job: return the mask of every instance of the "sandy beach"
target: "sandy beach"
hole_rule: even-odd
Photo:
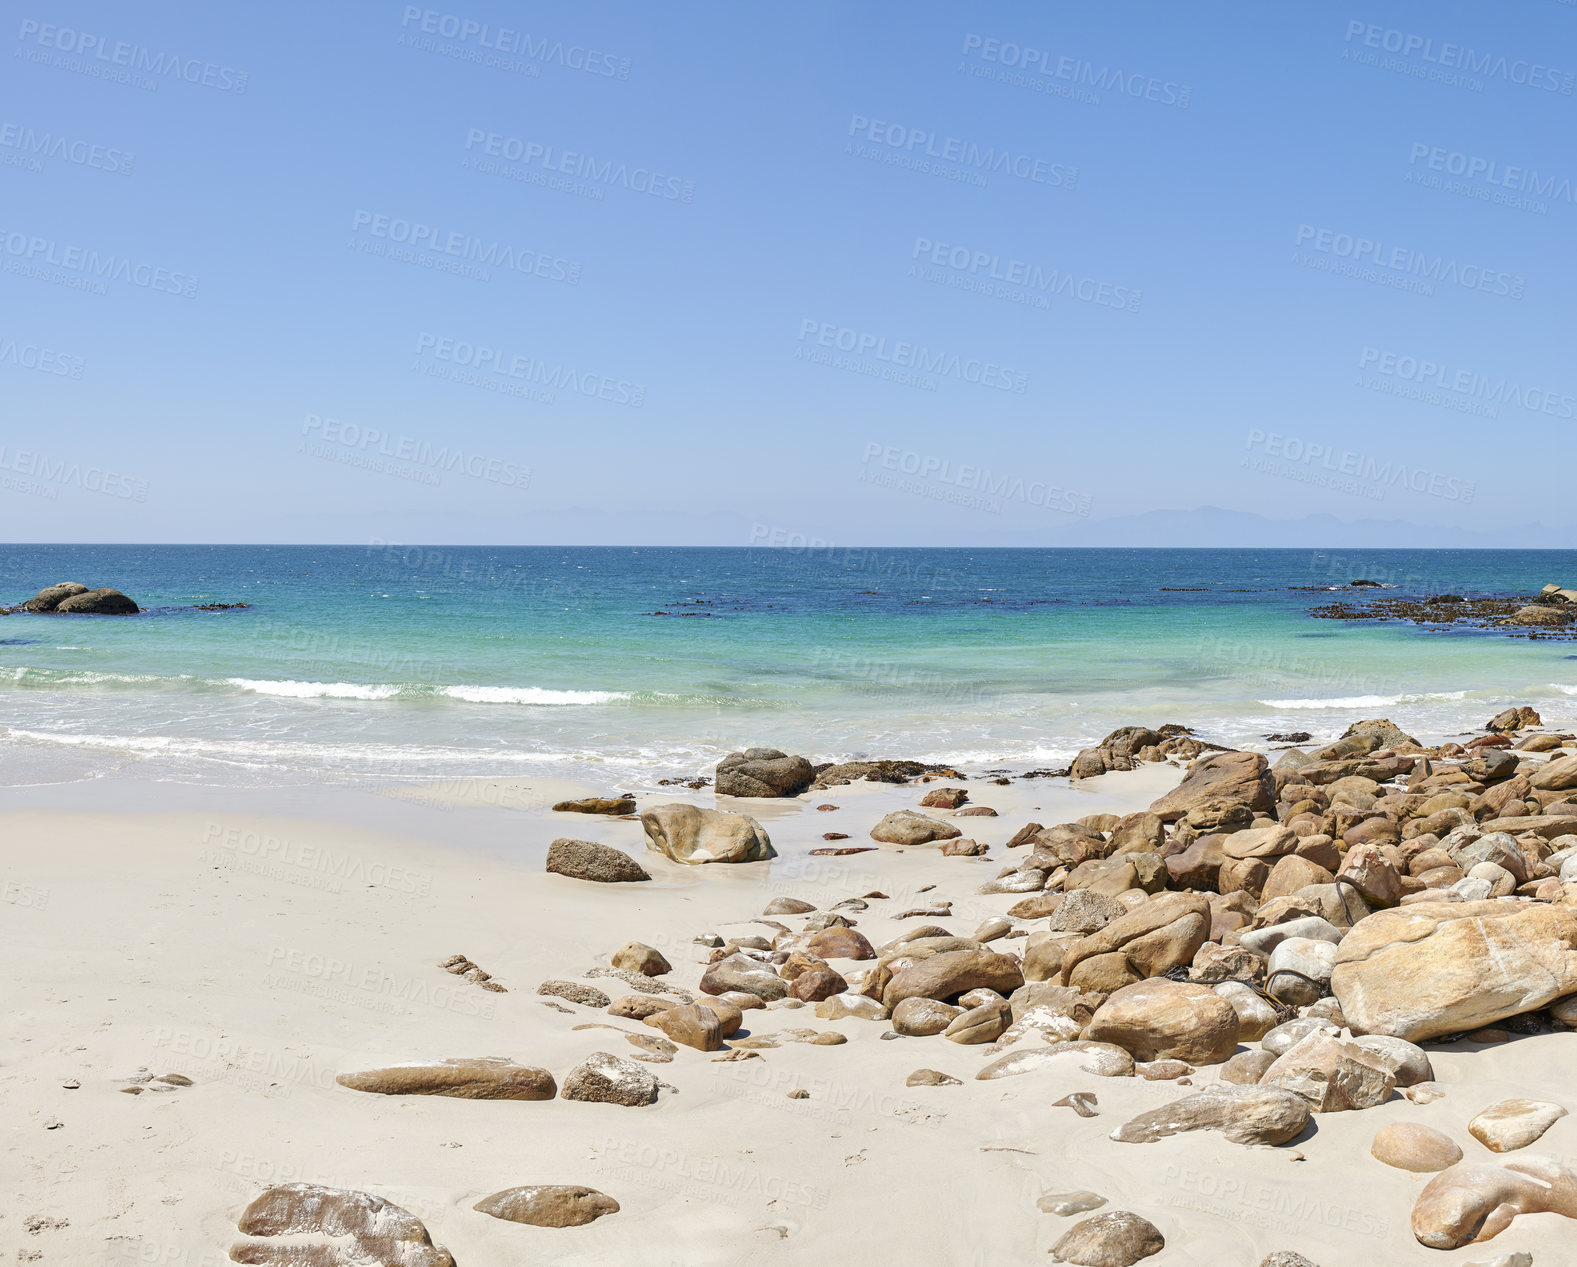
[[[1037,1210],[1042,1194],[1088,1188],[1151,1221],[1167,1239],[1157,1265],[1253,1263],[1292,1248],[1323,1264],[1486,1261],[1490,1245],[1441,1255],[1414,1242],[1407,1215],[1425,1179],[1368,1158],[1373,1131],[1391,1120],[1425,1121],[1460,1139],[1471,1114],[1505,1095],[1554,1093],[1577,1044],[1571,1033],[1429,1049],[1445,1099],[1327,1115],[1286,1148],[1244,1147],[1208,1131],[1132,1146],[1107,1139],[1115,1125],[1184,1093],[1173,1082],[1093,1077],[1069,1062],[1001,1081],[973,1081],[989,1052],[932,1037],[882,1041],[887,1023],[815,1018],[813,1006],[751,1010],[740,1037],[804,1025],[847,1035],[843,1046],[790,1043],[735,1062],[680,1045],[671,1063],[647,1065],[666,1086],[651,1106],[367,1095],[335,1084],[343,1072],[446,1057],[504,1056],[563,1075],[592,1052],[637,1053],[623,1035],[654,1029],[535,993],[543,980],[579,981],[620,998],[623,982],[585,975],[631,939],[657,947],[674,965],[665,979],[695,990],[708,952],[695,937],[773,931],[750,923],[775,896],[799,897],[819,907],[880,890],[856,923],[875,945],[916,924],[906,911],[948,899],[947,929],[963,937],[1018,899],[975,892],[1009,860],[1001,846],[1021,825],[1142,809],[1180,778],[1176,766],[1159,764],[1078,782],[969,783],[972,800],[1000,816],[957,820],[991,858],[943,857],[934,845],[812,858],[829,830],[860,846],[883,813],[916,805],[921,787],[859,784],[748,805],[681,788],[669,799],[750,811],[770,832],[780,857],[769,863],[684,868],[642,848],[640,823],[551,812],[540,804],[568,789],[477,783],[392,797],[341,789],[266,793],[105,783],[10,791],[0,805],[10,850],[0,911],[12,957],[0,1095],[7,1131],[1,1240],[8,1260],[53,1263],[226,1263],[240,1211],[271,1183],[312,1182],[378,1194],[416,1215],[457,1263],[801,1263],[875,1244],[892,1261],[983,1264],[1045,1253],[1073,1221]],[[498,1189],[533,1183],[585,1184],[613,1196],[622,1210],[581,1228],[530,1228],[483,1215],[472,1204]],[[545,848],[559,835],[603,841],[641,858],[654,882],[600,885],[543,872]],[[1561,1261],[1570,1224],[1555,1214],[1523,1215],[1492,1249],[1531,1248],[1541,1264]],[[484,967],[508,992],[489,992],[437,966],[457,953]],[[1540,1150],[1577,1157],[1577,1128],[1568,1117],[1549,1129]],[[962,1078],[960,1086],[906,1087],[906,1076],[925,1066]],[[1053,1102],[1076,1090],[1095,1093],[1100,1115],[1086,1119]],[[190,1086],[130,1081],[176,1073]]]

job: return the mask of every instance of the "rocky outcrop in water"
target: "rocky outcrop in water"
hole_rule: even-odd
[[[135,614],[141,610],[135,602],[119,590],[107,588],[92,590],[78,582],[64,582],[45,588],[21,606],[22,610],[32,613],[89,614],[120,615]]]

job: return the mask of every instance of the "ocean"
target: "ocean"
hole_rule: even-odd
[[[1548,724],[1577,726],[1577,642],[1510,638],[1492,630],[1314,619],[1309,611],[1360,576],[1402,593],[1508,594],[1577,582],[1577,551],[506,547],[373,546],[11,546],[0,549],[0,600],[9,606],[63,579],[124,590],[146,610],[131,618],[13,614],[0,621],[0,783],[15,786],[94,778],[116,772],[179,782],[250,786],[321,781],[412,782],[473,776],[555,775],[625,790],[710,772],[720,755],[748,745],[770,745],[823,760],[891,756],[1018,771],[1058,765],[1120,724],[1182,722],[1216,743],[1267,748],[1269,735],[1303,730],[1323,741],[1359,717],[1386,716],[1424,739],[1464,733],[1509,704],[1534,704]],[[203,603],[247,603],[241,610],[194,611]]]

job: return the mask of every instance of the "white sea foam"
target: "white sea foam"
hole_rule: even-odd
[[[1470,692],[1464,690],[1451,692],[1429,692],[1412,694],[1370,695],[1331,698],[1287,699],[1263,699],[1256,702],[1266,707],[1291,710],[1382,707],[1403,704],[1454,701],[1466,698]]]
[[[328,683],[287,680],[253,680],[229,677],[226,682],[241,689],[261,694],[297,698],[326,698],[376,700],[386,700],[398,694],[402,688],[395,685],[369,685],[350,683]]]
[[[473,685],[440,687],[438,695],[473,703],[551,705],[590,705],[622,701],[630,698],[629,693],[591,690],[558,690],[535,687],[496,687]]]

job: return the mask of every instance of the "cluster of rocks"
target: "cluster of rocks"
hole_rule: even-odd
[[[121,615],[136,614],[140,609],[136,603],[122,592],[111,588],[91,589],[77,582],[61,582],[41,590],[33,597],[18,607],[6,609],[7,614],[19,611],[38,614],[88,614]]]
[[[897,784],[928,776],[946,775],[960,777],[951,767],[906,760],[862,760],[840,763],[812,763],[805,756],[790,755],[776,748],[754,747],[725,756],[716,766],[715,789],[719,795],[747,798],[793,797],[807,791],[825,789],[861,780]]]
[[[1198,740],[1187,727],[1169,723],[1156,730],[1141,726],[1122,727],[1108,735],[1098,746],[1080,751],[1070,767],[1069,776],[1074,779],[1093,777],[1110,772],[1131,770],[1139,764],[1161,762],[1170,758],[1193,759],[1208,751],[1222,751],[1221,747]]]
[[[1313,608],[1309,614],[1316,618],[1351,620],[1407,620],[1419,625],[1463,625],[1482,628],[1499,628],[1510,635],[1534,638],[1577,636],[1577,591],[1550,583],[1536,595],[1467,597],[1459,594],[1380,596],[1359,603],[1339,599]]]
[[[978,890],[1013,900],[966,935],[952,931],[953,904],[936,893],[890,917],[911,924],[884,940],[860,931],[893,900],[876,890],[825,905],[780,895],[732,936],[701,932],[694,990],[669,980],[676,970],[658,947],[630,941],[579,980],[542,981],[537,1001],[627,1042],[627,1055],[596,1051],[564,1074],[498,1057],[445,1058],[344,1073],[339,1084],[360,1093],[652,1106],[669,1087],[649,1067],[681,1059],[750,1060],[785,1044],[842,1047],[848,1035],[812,1025],[750,1029],[749,1020],[792,1009],[825,1022],[870,1021],[885,1038],[930,1044],[907,1085],[941,1089],[1050,1071],[1091,1078],[1137,1078],[1178,1087],[1176,1098],[1114,1125],[1110,1144],[1141,1146],[1183,1133],[1215,1132],[1232,1144],[1277,1147],[1305,1139],[1319,1114],[1362,1111],[1403,1099],[1421,1107],[1446,1096],[1424,1044],[1443,1041],[1505,1042],[1510,1033],[1577,1027],[1577,736],[1543,731],[1536,711],[1505,710],[1471,742],[1424,746],[1386,719],[1358,722],[1333,744],[1278,755],[1214,749],[1177,728],[1123,727],[1089,752],[1080,777],[1153,760],[1193,758],[1180,784],[1140,812],[1021,827],[1006,844],[1023,855]],[[1411,1230],[1421,1245],[1448,1250],[1496,1236],[1526,1212],[1577,1216],[1577,1173],[1558,1157],[1526,1153],[1567,1110],[1553,1101],[1484,1098],[1460,1139],[1416,1121],[1392,1120],[1373,1135],[1372,1161],[1425,1177],[1411,1211]],[[409,1214],[365,1194],[287,1184],[264,1193],[242,1219],[244,1261],[269,1261],[269,1237],[343,1237],[376,1261],[451,1264]],[[765,861],[775,855],[766,831],[749,816],[671,803],[640,813],[647,849],[684,864]],[[1040,1208],[1063,1217],[1086,1214],[1052,1245],[1051,1262],[1131,1265],[1164,1250],[1162,1231],[1136,1210],[1099,1210],[1105,1198],[1083,1192],[1046,1194]],[[876,843],[979,856],[957,819],[994,816],[962,787],[939,786],[871,828]],[[546,1226],[574,1226],[619,1210],[613,1197],[575,1184],[504,1188],[474,1205],[482,1214]],[[548,871],[603,884],[651,878],[628,853],[593,842],[559,839],[549,848]],[[718,788],[758,786],[769,796],[827,773],[773,749],[751,749],[719,767]],[[1100,1115],[1098,1094],[1081,1089],[1054,1102],[1084,1118]],[[457,955],[439,965],[486,988],[499,988],[473,961]],[[972,1047],[980,1064],[963,1078],[937,1069]],[[1278,1267],[1314,1267],[1287,1250],[1263,1260]]]

